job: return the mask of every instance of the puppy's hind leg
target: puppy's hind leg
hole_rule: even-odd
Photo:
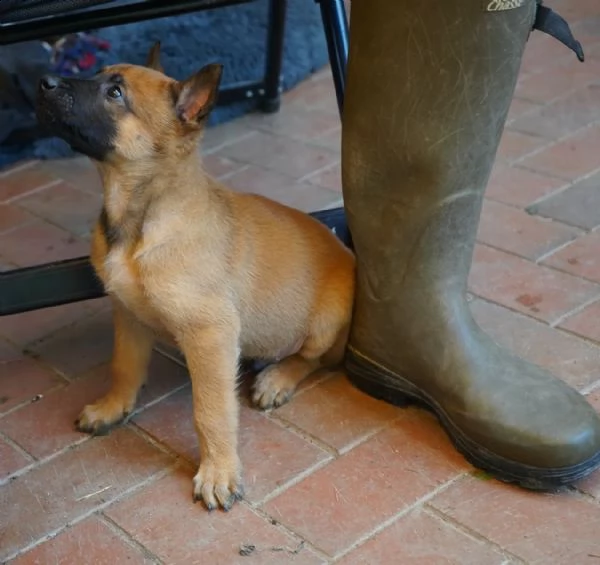
[[[256,377],[253,389],[252,400],[255,406],[264,410],[276,408],[288,402],[292,397],[299,384],[307,377],[322,367],[328,367],[338,364],[342,359],[348,332],[346,328],[341,331],[330,331],[317,333],[307,339],[297,354],[292,355],[275,364],[269,366],[262,370]]]

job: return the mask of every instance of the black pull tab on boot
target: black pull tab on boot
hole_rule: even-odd
[[[533,28],[543,32],[553,37],[559,41],[574,52],[580,62],[584,62],[584,53],[581,43],[575,39],[570,28],[568,23],[558,14],[548,7],[544,6],[542,0],[538,0],[537,10]]]

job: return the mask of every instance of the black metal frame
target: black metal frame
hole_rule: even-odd
[[[105,294],[87,256],[72,259],[17,269],[0,273],[0,316],[8,315],[100,297]],[[339,107],[341,114],[345,84],[345,75],[348,53],[348,30],[346,14],[343,0],[315,0],[320,4]],[[282,0],[270,0],[267,68],[265,82],[258,89],[264,111],[276,111],[279,106],[280,87],[279,87],[286,2]],[[117,24],[192,11],[191,5],[203,3],[206,10],[206,1],[196,0],[169,3],[151,0],[146,3],[153,6],[155,10],[148,10],[140,17],[138,11],[134,15],[129,12],[118,14],[113,11],[109,18],[105,12],[100,26],[97,19],[86,19],[83,26],[70,19],[64,20],[66,27],[59,29],[62,34],[66,28],[71,31]],[[343,208],[316,212],[312,215],[332,229],[340,239],[351,247],[352,243],[345,221]],[[30,31],[21,29],[22,35],[15,35],[17,27],[13,27],[9,35],[5,35],[7,26],[0,25],[0,44],[50,35],[48,29],[60,32],[55,23],[37,27],[34,36]],[[220,97],[231,101],[244,87],[239,87],[220,93]],[[213,7],[245,2],[249,0],[215,0]],[[89,10],[90,14],[100,10]]]

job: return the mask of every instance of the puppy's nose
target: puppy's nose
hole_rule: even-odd
[[[53,90],[59,86],[60,81],[59,77],[51,75],[47,75],[42,77],[40,81],[40,85],[41,89],[49,91],[49,90]]]

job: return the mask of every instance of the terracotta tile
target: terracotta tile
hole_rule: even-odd
[[[563,97],[573,91],[584,87],[588,84],[596,82],[600,67],[594,62],[587,61],[583,65],[578,63],[573,55],[566,57],[562,63],[553,65],[546,70],[522,77],[518,82],[515,93],[520,98],[530,101],[544,104]],[[561,55],[565,54],[564,47],[553,39],[549,38],[554,50],[558,49]],[[545,59],[549,59],[548,54]]]
[[[590,556],[600,552],[600,539],[597,534],[600,521],[600,506],[585,501],[576,495],[566,493],[558,495],[534,493],[492,481],[486,481],[470,478],[459,481],[433,499],[431,504],[444,513],[529,563],[550,563],[554,565],[593,564],[596,559]]]
[[[344,551],[358,539],[455,477],[469,467],[451,446],[447,437],[431,416],[421,411],[407,410],[403,419],[392,428],[387,429],[311,475],[268,503],[264,508],[271,516],[306,538],[331,556]]]
[[[569,62],[572,67],[578,64],[572,53],[565,50],[565,47],[553,38],[539,32],[534,32],[530,37],[526,46],[521,67],[521,74],[522,78],[546,74],[553,68],[561,64],[566,66]],[[548,89],[545,94],[552,94],[552,90]],[[542,101],[546,100],[545,95],[542,95]]]
[[[74,423],[84,406],[96,400],[106,393],[110,387],[110,369],[108,365],[103,365],[84,377],[60,389],[46,395],[40,400],[11,414],[0,420],[0,430],[37,458],[44,458],[89,436],[76,430]],[[144,388],[136,405],[137,411],[150,402],[185,384],[188,378],[185,370],[174,363],[159,355],[155,355],[152,360],[148,380],[148,385]]]
[[[22,358],[22,354],[14,345],[10,344],[5,340],[0,337],[0,363],[2,362],[13,361]]]
[[[37,356],[66,376],[71,379],[79,376],[89,370],[110,360],[112,353],[113,333],[112,312],[108,309],[104,309],[46,338],[31,345],[29,349]]]
[[[217,154],[210,154],[203,157],[203,165],[207,173],[216,178],[224,177],[239,170],[244,167],[244,165]]]
[[[32,359],[24,357],[0,362],[0,414],[4,414],[16,406],[25,402],[29,402],[39,395],[44,395],[47,391],[64,383],[63,379],[53,371],[43,366]]]
[[[11,204],[0,204],[0,234],[33,221],[32,216],[25,211]]]
[[[341,193],[342,191],[342,184],[341,163],[337,163],[337,164],[315,173],[303,179],[306,182],[323,187],[336,192]]]
[[[550,256],[544,260],[544,263],[577,276],[592,280],[596,282],[600,282],[600,232],[593,232],[579,238]]]
[[[25,194],[57,181],[57,178],[39,170],[34,166],[22,168],[18,168],[5,174],[0,175],[0,202],[4,202],[11,199]]]
[[[258,129],[269,132],[276,135],[280,135],[303,141],[311,141],[315,138],[329,133],[333,131],[339,131],[340,125],[340,120],[339,116],[333,113],[291,105],[284,105],[278,113],[264,116],[257,116],[256,125]]]
[[[325,381],[296,397],[288,404],[274,411],[275,416],[291,423],[339,451],[343,451],[380,429],[390,424],[399,414],[399,409],[365,395],[350,384],[345,377],[340,375]]]
[[[80,240],[68,232],[49,224],[39,221],[20,227],[0,236],[0,247],[5,258],[19,266],[29,266],[87,255],[89,254],[89,243]]]
[[[341,126],[337,126],[339,127],[327,133],[312,138],[311,143],[317,145],[328,148],[330,150],[336,153],[337,157],[341,157]]]
[[[566,184],[564,180],[526,170],[516,166],[510,167],[497,164],[492,172],[486,193],[487,198],[515,206],[524,207],[562,188]]]
[[[581,232],[575,228],[559,223],[532,216],[525,211],[490,200],[486,200],[484,204],[477,238],[479,242],[510,252],[535,261],[543,255],[577,237]]]
[[[24,467],[28,465],[31,461],[30,459],[9,444],[0,437],[0,481]]]
[[[334,163],[337,157],[334,153],[322,148],[314,147],[289,138],[256,131],[253,135],[225,147],[219,151],[220,155],[242,162],[269,169],[287,175],[292,178],[297,179]]]
[[[97,309],[96,301],[84,301],[7,316],[0,317],[0,334],[2,334],[21,347],[25,347],[34,342],[89,315]]]
[[[491,301],[528,314],[534,317],[551,323],[556,321],[562,316],[585,303],[600,295],[600,286],[595,284],[549,268],[483,245],[476,245],[473,264],[469,281],[470,288],[473,293]]]
[[[573,133],[582,128],[587,126],[600,118],[600,84],[592,84],[554,102],[518,118],[511,123],[510,128],[523,133],[550,139],[559,139]]]
[[[403,517],[339,561],[340,565],[369,565],[393,563],[408,565],[507,565],[506,558],[494,550],[491,546],[470,537],[455,529],[442,520],[420,510],[416,510]]]
[[[96,517],[90,517],[20,556],[10,563],[14,565],[46,565],[52,563],[58,565],[68,565],[74,563],[92,563],[99,565],[134,564],[150,564],[156,562],[141,551],[119,537],[104,523]]]
[[[548,141],[539,137],[521,133],[510,129],[505,129],[501,139],[496,158],[500,161],[514,161],[522,158],[534,151],[539,149],[548,143]]]
[[[595,302],[581,311],[567,318],[560,325],[560,327],[582,336],[590,340],[595,341],[600,343],[600,302]]]
[[[36,166],[38,170],[45,172],[53,177],[61,179],[73,187],[95,195],[102,195],[102,188],[100,176],[96,168],[90,159],[84,156],[61,159],[56,159],[39,162]]]
[[[540,108],[540,104],[524,99],[515,96],[512,101],[510,107],[507,119],[508,123],[512,122],[514,120],[535,110]]]
[[[471,307],[476,320],[496,341],[517,355],[546,368],[571,385],[580,390],[588,387],[598,379],[598,366],[600,366],[600,348],[566,333],[549,327],[545,324],[498,306],[478,300],[471,302]]]
[[[119,429],[108,436],[92,439],[15,479],[2,487],[3,506],[6,510],[0,514],[0,528],[3,532],[3,542],[0,548],[0,560],[5,558],[91,511],[99,505],[115,499],[133,487],[145,481],[171,464],[172,459],[145,441],[140,436],[128,429]]]
[[[102,197],[98,194],[92,194],[72,187],[64,182],[60,182],[19,199],[16,201],[20,207],[41,218],[78,235],[85,235],[91,232],[93,226],[96,222],[102,206]]]
[[[289,550],[277,551],[282,548],[297,549],[300,543],[286,534],[277,526],[259,517],[243,504],[236,504],[229,513],[217,512],[209,513],[191,501],[191,473],[176,471],[108,509],[105,513],[135,539],[166,563],[173,565],[187,565],[191,562],[231,565],[243,565],[247,563],[268,564],[294,563],[311,565],[322,562],[305,547],[294,556]],[[242,546],[254,546],[254,551],[248,556],[239,555]]]
[[[261,500],[275,489],[283,485],[327,457],[320,449],[269,420],[262,414],[245,406],[241,406],[239,439],[240,455],[244,469],[244,480],[247,499],[254,501]],[[135,418],[136,424],[173,450],[184,457],[195,465],[199,463],[198,441],[194,426],[191,393],[188,388],[160,402]]]
[[[252,120],[248,115],[224,124],[206,129],[204,135],[202,142],[202,152],[206,154],[214,151],[225,146],[239,141],[255,132]]]
[[[299,106],[306,109],[318,110],[336,115],[339,115],[333,80],[330,73],[317,77],[312,80],[305,81],[292,90],[284,94],[283,100],[285,104],[289,103],[295,106]]]
[[[550,174],[568,180],[575,180],[600,168],[600,160],[597,149],[600,145],[600,126],[593,126],[585,130],[548,147],[535,155],[525,158],[520,164],[525,167],[540,172]]]
[[[339,194],[307,183],[299,183],[287,176],[264,168],[253,166],[249,166],[226,178],[225,183],[234,190],[262,195],[273,199],[289,206],[308,212],[318,210],[329,206],[340,199]]]
[[[580,181],[572,186],[528,208],[529,213],[551,218],[572,225],[588,229],[600,225],[600,172]]]

